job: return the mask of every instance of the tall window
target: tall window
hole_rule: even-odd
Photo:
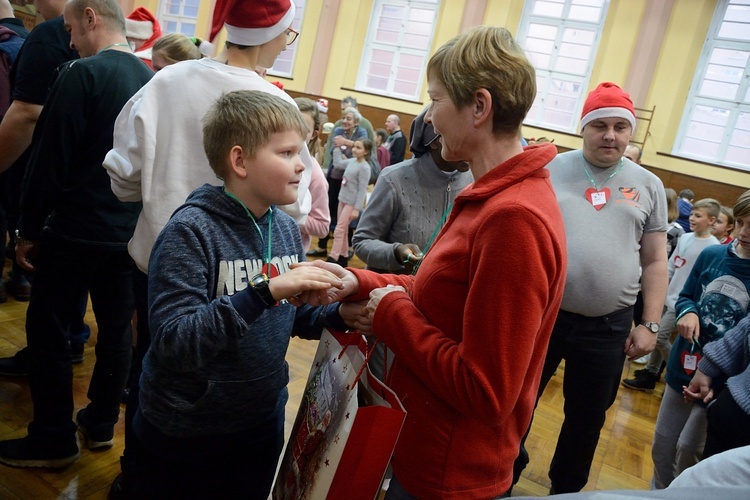
[[[272,75],[287,77],[291,78],[292,76],[297,47],[300,42],[299,39],[302,38],[306,39],[306,43],[313,44],[314,33],[302,33],[300,28],[304,14],[306,0],[293,0],[295,7],[295,16],[292,24],[292,28],[301,34],[298,38],[292,45],[286,47],[284,51],[280,53],[271,69],[267,72]]]
[[[196,25],[200,0],[161,0],[158,18],[164,33],[182,33],[188,36],[194,36]]]
[[[432,40],[435,21],[439,7],[439,0],[423,0],[419,1],[401,0],[375,0],[364,48],[362,62],[359,68],[356,89],[381,95],[416,101],[420,95]]]
[[[673,152],[680,155],[750,171],[750,0],[719,0],[688,97]]]
[[[517,39],[537,71],[537,95],[530,111],[525,120],[526,125],[534,125],[567,132],[575,132],[589,82],[591,69],[597,50],[608,6],[610,0],[533,0],[525,2]]]

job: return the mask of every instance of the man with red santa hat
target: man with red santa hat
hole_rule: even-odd
[[[150,11],[143,7],[139,7],[126,17],[126,37],[135,55],[153,69],[152,64],[152,46],[162,35],[161,27],[157,19]]]

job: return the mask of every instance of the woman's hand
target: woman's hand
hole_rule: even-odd
[[[371,291],[369,296],[370,296],[369,302],[367,303],[366,310],[368,314],[371,321],[379,304],[383,297],[389,293],[397,291],[401,291],[406,292],[405,288],[398,286],[393,285],[389,285],[386,287],[378,288]]]
[[[352,209],[350,217],[350,221],[354,221],[355,220],[359,217],[360,213],[358,209]]]
[[[307,303],[314,306],[325,305],[339,301],[350,295],[357,293],[359,286],[357,279],[352,272],[336,264],[322,261],[323,260],[316,260],[311,262],[305,262],[293,263],[290,267],[293,269],[305,267],[316,267],[333,273],[340,281],[340,286],[332,287],[325,289],[303,291],[294,298],[293,304],[298,305],[302,303]]]

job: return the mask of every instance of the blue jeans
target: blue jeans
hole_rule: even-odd
[[[95,349],[96,360],[87,395],[91,402],[88,406],[88,418],[98,424],[114,424],[118,421],[120,400],[126,381],[130,363],[132,334],[130,323],[134,306],[132,292],[131,275],[134,265],[126,250],[112,250],[78,244],[46,232],[39,241],[35,264],[34,284],[26,318],[26,330],[30,357],[29,382],[34,409],[32,422],[29,426],[29,433],[67,439],[76,432],[76,425],[73,421],[72,369],[68,339],[71,323],[80,316],[81,298],[89,293],[98,327],[98,337]]]
[[[542,374],[537,400],[541,397],[547,384],[555,373],[562,359],[566,361],[563,381],[564,407],[564,419],[549,472],[553,490],[556,494],[580,491],[586,485],[601,430],[606,418],[606,412],[616,399],[625,358],[624,345],[632,327],[633,308],[629,307],[601,317],[588,317],[564,311],[559,312],[551,337]],[[514,465],[515,480],[529,461],[522,443],[519,457]]]

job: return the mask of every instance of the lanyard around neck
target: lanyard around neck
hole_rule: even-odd
[[[583,168],[586,175],[589,181],[596,191],[600,191],[606,184],[610,180],[619,173],[623,166],[624,162],[622,158],[620,160],[620,164],[612,174],[602,183],[601,188],[597,186],[595,181],[589,171],[586,165],[589,162],[584,158]]]
[[[261,242],[265,242],[265,239],[254,215],[238,197],[226,190],[224,186],[224,193],[231,199],[232,199],[241,205],[250,219],[253,223],[260,237]],[[263,260],[264,264],[270,264],[272,253],[272,231],[273,209],[269,207],[268,226],[267,253]]]

